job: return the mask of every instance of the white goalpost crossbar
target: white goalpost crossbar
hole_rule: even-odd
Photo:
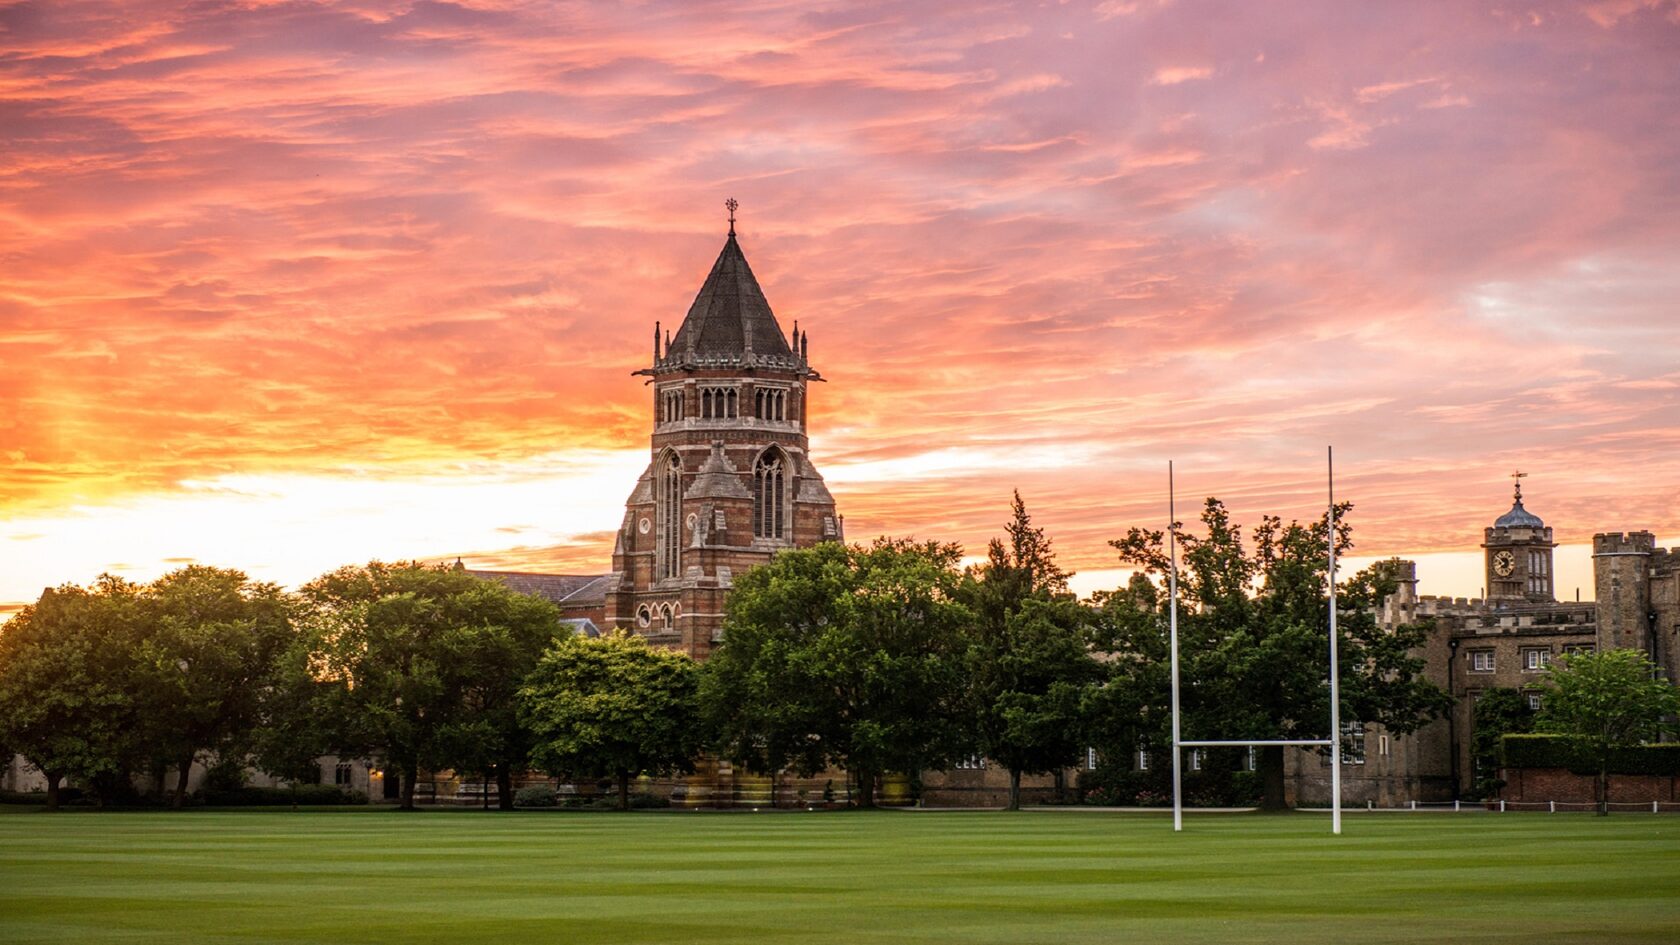
[[[1332,834],[1341,834],[1341,769],[1336,574],[1336,516],[1333,481],[1333,448],[1327,448],[1328,512],[1327,516],[1328,578],[1328,640],[1330,707],[1329,713],[1330,737],[1325,739],[1186,740],[1181,737],[1179,659],[1177,620],[1176,508],[1173,463],[1169,460],[1169,628],[1171,671],[1171,714],[1173,801],[1173,830],[1182,832],[1182,748],[1282,746],[1329,747],[1331,767]]]

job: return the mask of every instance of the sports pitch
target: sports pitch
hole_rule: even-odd
[[[0,942],[10,943],[563,943],[1023,943],[1204,942],[1363,943],[1680,941],[1680,817],[1669,815],[1349,814],[1342,838],[1331,838],[1326,815],[1189,815],[1183,835],[1172,835],[1169,815],[1073,811],[1005,813],[601,813],[352,810],[48,814],[0,808]]]

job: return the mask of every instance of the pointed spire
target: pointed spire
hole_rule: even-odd
[[[750,352],[761,360],[766,358],[791,360],[795,357],[737,241],[731,236],[726,242],[674,338],[675,347],[690,356],[742,359]],[[673,348],[668,343],[666,351],[668,358]]]
[[[653,341],[654,361],[656,365],[662,357],[661,350],[661,330],[659,321],[656,320],[653,336]]]

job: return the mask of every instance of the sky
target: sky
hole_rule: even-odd
[[[631,372],[649,363],[653,323],[675,328],[723,243],[725,197],[740,199],[739,239],[785,329],[797,319],[826,382],[811,395],[811,446],[855,540],[885,534],[954,540],[979,554],[1019,489],[1085,591],[1120,582],[1109,539],[1165,521],[1166,462],[1175,461],[1181,519],[1214,494],[1244,523],[1321,514],[1328,443],[1361,558],[1418,557],[1424,593],[1479,594],[1481,529],[1510,506],[1510,472],[1524,470],[1527,506],[1556,529],[1560,597],[1592,593],[1587,545],[1593,532],[1645,529],[1680,544],[1680,9],[1674,2],[1384,4],[647,2],[0,2],[0,616],[54,585],[112,572],[143,581],[190,561],[229,566],[287,585],[368,558],[464,559],[476,567],[603,573],[633,480],[647,460],[652,395]]]

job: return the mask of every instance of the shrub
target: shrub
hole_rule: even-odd
[[[1507,768],[1566,768],[1577,774],[1597,774],[1597,764],[1590,751],[1580,740],[1565,735],[1545,734],[1506,735],[1501,741],[1501,762]],[[1674,776],[1680,775],[1680,743],[1664,743],[1617,749],[1610,752],[1609,769],[1610,774]]]
[[[558,806],[559,800],[555,789],[551,786],[545,784],[524,787],[516,792],[514,803],[516,807],[537,808],[550,808]]]
[[[202,789],[207,793],[225,793],[240,790],[246,786],[247,770],[242,760],[231,757],[219,759],[207,769]]]
[[[339,806],[368,804],[368,799],[364,793],[327,785],[300,785],[294,788],[264,787],[245,787],[230,791],[205,791],[202,800],[208,806],[289,806],[295,803],[301,806]]]
[[[32,791],[28,792],[14,791],[0,791],[0,803],[7,804],[36,805],[43,806],[47,805],[47,795],[45,791]],[[60,787],[60,803],[67,804],[78,801],[82,798],[83,793],[80,789],[68,787]]]
[[[1099,763],[1097,770],[1080,772],[1079,786],[1088,805],[1158,807],[1173,804],[1170,762],[1144,771],[1133,770],[1128,764]],[[1183,770],[1184,805],[1198,807],[1247,807],[1257,803],[1262,792],[1258,773],[1238,770],[1226,759],[1214,754],[1201,771]]]

